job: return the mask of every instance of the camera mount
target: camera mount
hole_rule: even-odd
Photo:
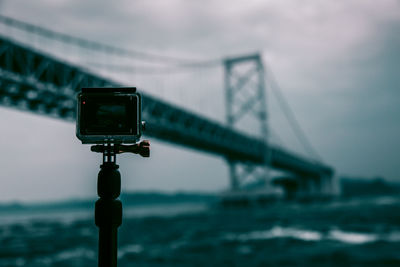
[[[117,199],[120,195],[121,191],[121,176],[118,170],[119,167],[116,163],[116,155],[122,153],[132,153],[141,155],[143,157],[150,157],[150,142],[147,140],[142,140],[139,144],[129,145],[114,144],[94,145],[91,147],[91,151],[101,153],[103,154],[103,163],[100,167],[100,170],[98,176],[97,191],[99,198],[95,204],[95,223],[99,230],[99,239],[98,262],[98,267],[117,267],[117,236],[118,228],[122,222],[122,205],[121,201]]]

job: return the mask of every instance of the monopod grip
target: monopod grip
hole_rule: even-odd
[[[149,157],[150,155],[150,141],[148,140],[144,140],[139,143],[140,144],[130,145],[132,146],[124,145],[120,145],[119,144],[117,153],[124,153],[128,152],[129,153],[133,153],[141,155],[143,157]]]
[[[143,140],[143,141],[139,143],[139,154],[143,157],[150,157],[150,141],[148,140]]]

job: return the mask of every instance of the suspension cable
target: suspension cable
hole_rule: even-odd
[[[289,123],[290,126],[295,134],[296,137],[302,145],[309,155],[320,161],[323,161],[321,156],[318,154],[305,134],[304,130],[301,127],[294,113],[283,94],[283,93],[271,69],[266,65],[265,71],[269,81],[271,81],[271,87],[273,94],[277,100],[280,107]]]
[[[0,23],[7,26],[15,28],[30,33],[42,36],[48,39],[55,40],[64,43],[70,44],[75,46],[93,51],[93,50],[108,53],[113,53],[122,56],[154,62],[158,62],[186,67],[192,67],[212,65],[221,64],[221,59],[203,60],[199,60],[169,56],[136,50],[130,49],[126,49],[98,42],[85,39],[62,33],[47,29],[43,27],[34,25],[26,22],[2,15],[0,15]]]

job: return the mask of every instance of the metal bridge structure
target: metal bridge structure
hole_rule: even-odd
[[[226,113],[227,123],[223,124],[206,118],[157,98],[146,94],[142,94],[142,117],[146,122],[146,136],[168,142],[172,144],[188,147],[225,158],[229,166],[230,172],[231,190],[235,191],[240,190],[242,182],[249,176],[255,176],[256,180],[266,181],[267,171],[259,173],[256,169],[276,169],[286,173],[298,181],[303,191],[308,192],[324,193],[329,187],[334,171],[332,167],[318,161],[308,159],[269,143],[267,138],[268,134],[264,69],[262,59],[258,53],[248,56],[224,59],[225,79]],[[121,83],[88,71],[80,67],[45,54],[30,47],[4,36],[0,36],[0,104],[6,106],[74,122],[76,114],[76,94],[84,87],[99,87],[122,86],[126,85]],[[257,138],[236,130],[235,126],[246,112],[252,114],[259,124],[262,138]],[[249,72],[239,75],[234,71],[242,64],[249,64],[253,66]],[[5,22],[22,23],[9,18],[2,17],[0,21]],[[247,97],[241,97],[244,91]],[[249,84],[250,79],[254,82]]]

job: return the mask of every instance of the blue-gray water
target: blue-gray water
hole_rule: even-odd
[[[200,203],[190,204],[176,204],[128,207],[124,208],[124,220],[119,232],[119,266],[321,266],[400,266],[400,198],[382,197],[378,198],[345,200],[314,204],[273,204],[263,207],[244,209],[224,209]],[[97,228],[93,225],[93,210],[83,209],[77,210],[4,212],[0,213],[0,266],[97,266]]]

